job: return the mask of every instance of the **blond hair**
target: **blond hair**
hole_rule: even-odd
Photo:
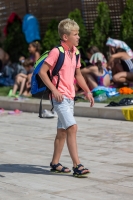
[[[58,26],[58,33],[61,39],[62,39],[62,38],[64,34],[69,35],[70,35],[71,31],[75,30],[79,30],[79,26],[78,25],[75,21],[68,18],[66,19],[65,19],[61,21],[60,22]]]

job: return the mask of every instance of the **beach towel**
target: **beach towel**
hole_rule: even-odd
[[[91,56],[90,61],[90,63],[95,64],[99,61],[97,60],[101,61],[102,64],[107,63],[107,61],[103,54],[99,52],[95,53]]]
[[[126,120],[131,121],[133,121],[133,107],[129,107],[127,108],[122,108],[122,112]]]
[[[130,56],[133,58],[133,52],[129,46],[123,41],[115,39],[109,38],[108,37],[106,44],[108,46],[116,47],[117,48],[121,48],[125,50],[128,54]]]

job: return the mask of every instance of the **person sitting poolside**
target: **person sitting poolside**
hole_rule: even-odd
[[[91,66],[93,63],[93,66],[96,62],[99,57],[101,61],[102,62],[102,66],[106,68],[107,66],[107,61],[104,55],[103,56],[103,52],[102,54],[99,49],[97,48],[99,47],[93,46],[92,46],[88,48],[86,52],[87,56],[89,60]],[[98,55],[98,58],[97,57]]]
[[[108,75],[108,71],[106,69],[107,65],[107,61],[105,57],[96,46],[92,46],[88,48],[86,52],[87,56],[89,60],[89,66],[82,68],[81,69],[82,74],[84,77],[86,81],[90,85],[92,89],[98,84],[99,85],[104,85],[104,84],[108,86],[110,83],[110,82],[107,77],[107,79],[107,81],[108,83],[104,83],[104,82],[106,79],[106,78],[104,78],[106,76],[106,72]],[[81,93],[82,95],[82,91],[81,89],[78,85],[76,81],[76,79],[74,83],[75,91],[75,92],[79,94]],[[101,61],[102,68],[98,72],[98,67],[96,67],[96,63],[99,61],[97,60]],[[104,73],[102,77],[102,72],[101,74],[103,67],[104,69]],[[101,76],[99,79],[98,77],[98,73],[100,77]],[[95,68],[94,66],[95,64]],[[93,65],[93,69],[92,67]],[[103,79],[105,80],[103,81]]]
[[[89,66],[91,67],[81,69],[81,72],[85,79],[88,85],[91,90],[98,86],[102,86],[109,87],[110,85],[110,78],[109,73],[105,67],[103,65],[103,58],[102,53],[98,52],[100,53],[96,53],[92,55],[94,56],[91,58],[92,66]]]
[[[23,64],[24,67],[26,71],[26,74],[22,73],[19,73],[15,78],[15,83],[13,87],[13,90],[10,90],[8,96],[12,97],[21,96],[23,93],[25,89],[25,86],[27,86],[28,91],[29,89],[30,81],[32,74],[33,70],[34,70],[33,66],[34,62],[30,59],[26,59]],[[18,94],[17,95],[18,88],[19,90]],[[26,83],[27,82],[29,83]]]
[[[123,49],[121,48],[117,48],[116,47],[115,52],[113,55],[112,54],[108,63],[108,67],[109,65],[112,69],[112,71],[116,70],[118,72],[114,74],[113,75],[113,81],[116,83],[125,83],[129,84],[129,83],[133,82],[133,60],[132,56],[128,56],[130,55]],[[117,66],[114,62],[115,59],[118,59],[119,61],[119,63],[117,63]]]
[[[109,55],[110,53],[109,57],[112,57],[112,55],[117,53],[118,52],[117,50],[118,48],[120,52],[120,49],[125,52],[126,52],[129,57],[132,58],[133,58],[133,52],[131,48],[123,41],[116,39],[110,38],[110,36],[107,40],[106,44],[109,48]],[[118,73],[122,71],[124,71],[120,58],[119,57],[115,58],[117,57],[113,58],[113,61],[107,64],[107,69],[111,69],[112,71],[112,76],[113,76]],[[111,66],[112,65],[114,66]]]
[[[110,38],[110,36],[107,40],[106,45],[110,47],[109,48],[110,54],[114,54],[116,49],[119,48],[123,49],[124,51],[125,49],[125,53],[126,51],[128,55],[133,58],[133,52],[131,48],[123,41],[116,39]]]

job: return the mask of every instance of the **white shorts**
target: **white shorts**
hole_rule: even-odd
[[[75,119],[73,115],[74,115],[74,100],[68,99],[68,98],[64,96],[64,98],[62,102],[57,102],[54,98],[52,99],[53,101],[54,110],[57,112],[58,118],[57,129],[65,129],[65,130],[69,127],[75,124],[76,124],[76,123]]]

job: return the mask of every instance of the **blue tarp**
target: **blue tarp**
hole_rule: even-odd
[[[24,34],[25,34],[25,36],[27,43],[30,43],[34,41],[42,39],[40,38],[40,34],[39,25],[37,18],[36,20],[36,17],[31,14],[26,14],[23,19],[22,29]]]

